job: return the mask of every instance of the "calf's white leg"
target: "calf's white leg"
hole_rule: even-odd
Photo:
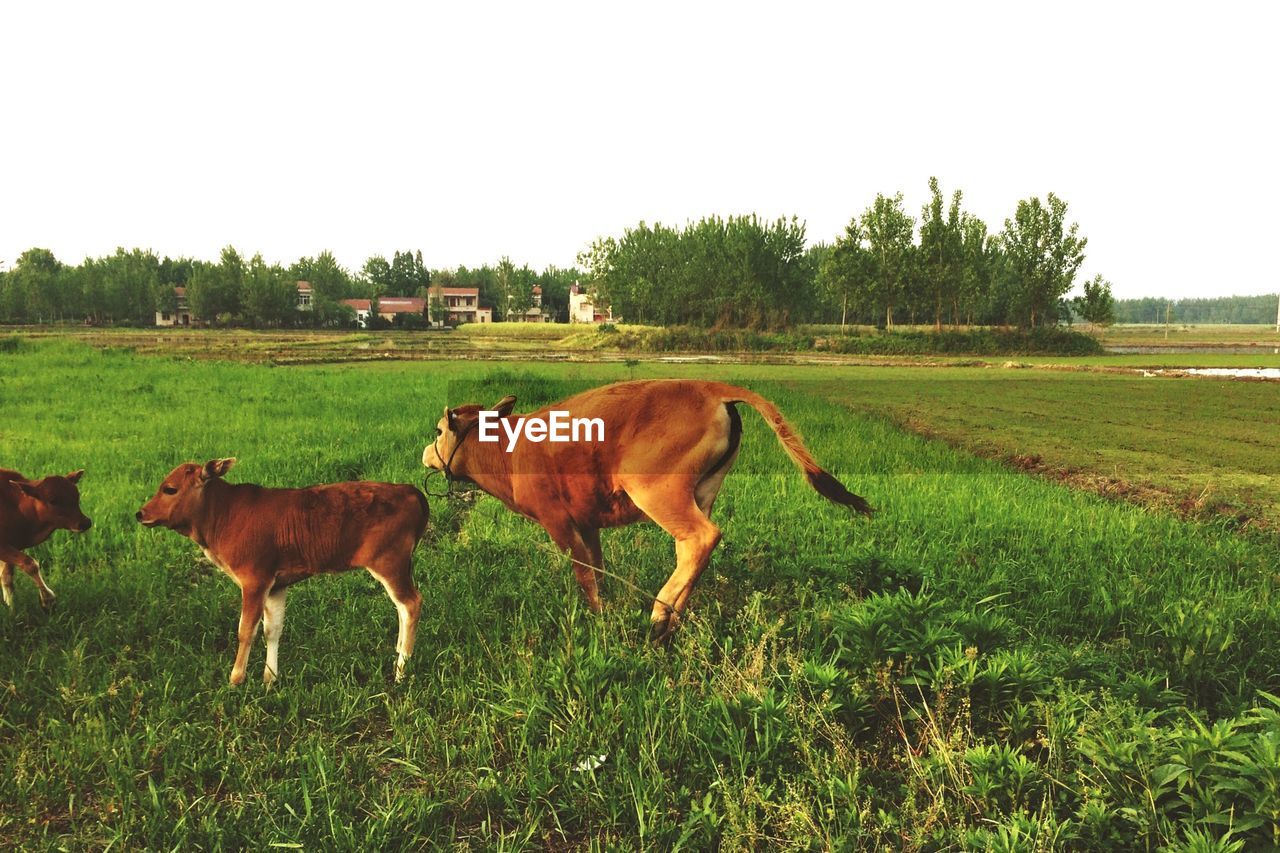
[[[366,568],[383,586],[396,608],[398,617],[397,658],[395,669],[395,678],[398,682],[403,679],[407,660],[413,653],[417,625],[421,604],[421,596],[414,586],[411,577],[411,563],[406,559],[389,572],[372,566]]]
[[[13,564],[5,563],[0,563],[0,589],[2,589],[4,603],[12,609],[13,605]]]
[[[278,662],[278,648],[283,629],[286,607],[287,588],[271,592],[266,598],[264,604],[263,633],[266,644],[266,659],[263,676],[264,683],[269,685],[277,679],[279,673]]]

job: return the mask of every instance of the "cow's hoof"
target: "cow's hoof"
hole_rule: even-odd
[[[232,672],[229,679],[229,684],[233,687],[237,687],[243,684],[246,678],[245,672]]]
[[[662,618],[651,622],[650,631],[650,642],[656,646],[661,646],[666,644],[679,626],[679,616],[674,613],[670,613]]]
[[[263,672],[263,682],[265,686],[269,687],[275,683],[277,679],[277,674],[268,669]]]
[[[40,602],[42,609],[46,612],[51,612],[54,608],[57,599],[51,595],[49,598],[41,598]]]

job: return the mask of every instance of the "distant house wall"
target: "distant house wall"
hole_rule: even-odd
[[[423,315],[430,324],[435,326],[454,325],[471,322],[492,323],[492,310],[478,305],[478,288],[438,288],[431,291],[430,300],[419,297],[386,296],[378,299],[378,316],[392,323],[397,315],[406,313]],[[355,310],[358,327],[365,328],[372,310],[371,300],[348,299],[341,302]],[[436,317],[442,308],[443,317],[437,322]]]
[[[358,328],[367,328],[369,318],[371,311],[371,304],[370,300],[356,299],[341,300],[341,304],[351,308],[355,312],[357,325]]]
[[[313,309],[313,290],[309,282],[303,281],[296,281],[297,295],[296,306],[298,310],[308,311]]]
[[[156,311],[156,325],[161,327],[188,326],[192,325],[192,316],[187,301],[185,287],[179,286],[174,288],[175,296],[175,308],[174,312],[162,311]]]
[[[444,325],[455,326],[467,323],[478,322],[482,323],[493,322],[491,309],[479,307],[479,288],[444,287],[438,286],[430,290],[431,307],[427,311],[428,318],[433,326],[439,327]]]
[[[570,288],[569,299],[569,322],[591,324],[596,323],[615,322],[610,308],[597,306],[591,296],[581,290],[576,283]]]

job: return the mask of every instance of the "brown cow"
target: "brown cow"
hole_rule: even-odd
[[[710,519],[711,508],[738,452],[742,423],[734,404],[745,403],[759,411],[810,483],[823,497],[869,515],[872,508],[818,465],[774,404],[752,391],[718,382],[682,380],[629,381],[594,389],[526,415],[512,415],[515,398],[508,395],[481,419],[482,407],[473,404],[445,410],[433,442],[424,448],[423,465],[444,472],[451,479],[471,481],[513,510],[542,525],[560,549],[570,552],[578,582],[592,610],[600,610],[597,568],[604,567],[598,530],[649,519],[675,537],[677,568],[655,598],[651,616],[651,636],[660,642],[671,634],[722,533]],[[509,442],[509,436],[527,428],[524,421],[550,423],[554,411],[566,412],[571,419],[599,419],[604,441],[585,441],[587,424],[576,442],[537,441],[544,428]],[[480,441],[483,423],[491,437],[495,417],[503,422],[499,441]]]
[[[235,686],[244,682],[249,652],[261,620],[265,619],[266,662],[262,680],[270,685],[278,675],[278,646],[283,627],[287,587],[312,575],[364,568],[381,583],[399,610],[396,679],[402,679],[406,660],[412,655],[421,598],[412,580],[412,554],[428,523],[428,507],[425,497],[413,486],[372,482],[349,482],[298,489],[267,488],[250,484],[229,484],[222,478],[237,460],[229,458],[179,465],[165,479],[154,496],[135,515],[144,526],[165,526],[194,541],[214,565],[226,572],[242,589],[242,607],[238,632],[239,646],[229,681]]]
[[[0,468],[0,585],[6,605],[13,607],[13,569],[16,565],[32,578],[38,589],[42,608],[49,609],[56,597],[43,579],[38,562],[22,551],[43,543],[55,530],[64,529],[84,533],[93,523],[80,509],[77,484],[85,471],[79,470],[63,476],[49,476],[36,481],[29,481],[16,471]]]

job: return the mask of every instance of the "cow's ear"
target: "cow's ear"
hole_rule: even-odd
[[[213,478],[219,478],[225,475],[236,462],[236,458],[224,458],[222,459],[211,460],[206,463],[201,472],[201,480],[207,480]]]
[[[457,420],[457,416],[455,412],[447,406],[444,406],[444,417],[448,426],[451,431],[455,430]]]
[[[37,489],[37,484],[33,482],[24,480],[13,480],[12,483],[22,492],[33,498],[40,499]]]
[[[505,418],[511,414],[517,399],[514,395],[507,395],[492,408],[497,411],[500,417]]]
[[[85,473],[84,469],[82,469],[66,474],[65,478],[73,484],[77,484],[84,474]]]

